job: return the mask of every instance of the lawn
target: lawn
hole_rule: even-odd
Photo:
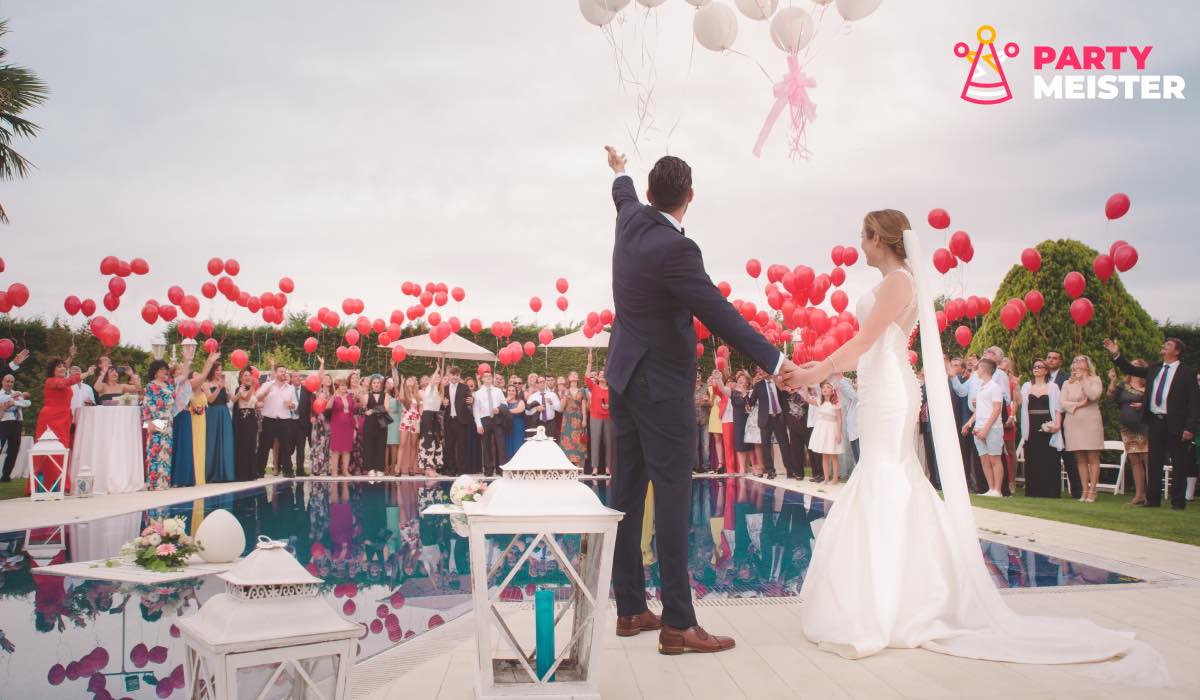
[[[999,498],[972,496],[973,505],[983,508],[1128,533],[1200,546],[1200,502],[1191,502],[1184,511],[1173,510],[1167,501],[1160,508],[1140,508],[1127,505],[1132,495],[1116,496],[1100,493],[1095,503],[1086,504],[1067,498],[1060,499],[1026,498],[1022,496]]]
[[[22,478],[20,479],[13,479],[12,481],[0,483],[0,500],[13,499],[15,498],[26,497],[27,480]]]

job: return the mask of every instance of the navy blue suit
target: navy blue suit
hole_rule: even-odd
[[[610,408],[615,431],[616,457],[612,472],[613,507],[626,513],[618,528],[613,573],[613,586],[620,616],[635,615],[646,609],[640,540],[647,485],[653,482],[656,544],[662,585],[663,623],[679,629],[696,625],[688,573],[688,514],[697,429],[693,396],[696,368],[694,314],[716,335],[773,374],[780,362],[780,352],[749,326],[717,290],[704,268],[700,249],[658,211],[639,202],[631,177],[621,175],[613,181],[613,196],[617,211],[616,233],[612,263],[615,318],[605,369],[610,391]]]

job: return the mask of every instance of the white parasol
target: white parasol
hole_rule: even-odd
[[[609,343],[610,333],[606,331],[600,331],[594,334],[591,338],[587,338],[581,330],[554,339],[545,347],[554,348],[607,348]]]
[[[453,333],[439,344],[434,342],[429,334],[399,339],[381,347],[390,347],[403,346],[409,356],[441,358],[482,361],[497,361],[496,355],[487,349],[468,340],[457,334]]]

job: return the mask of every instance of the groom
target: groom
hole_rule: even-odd
[[[612,267],[616,315],[605,368],[610,390],[610,411],[615,430],[616,458],[612,470],[612,507],[625,512],[616,536],[613,579],[618,611],[617,634],[623,637],[660,629],[658,648],[661,654],[722,651],[734,647],[733,639],[711,635],[696,624],[688,571],[688,516],[697,427],[693,402],[697,339],[693,324],[693,315],[721,338],[772,374],[792,374],[798,369],[746,323],[718,291],[705,271],[699,245],[685,236],[681,221],[693,197],[690,167],[681,158],[661,157],[649,174],[647,195],[650,206],[640,204],[632,178],[625,173],[626,158],[607,145],[608,163],[616,175],[612,188],[617,217]],[[647,610],[640,539],[648,483],[653,483],[656,546],[662,585],[663,614],[661,618]]]

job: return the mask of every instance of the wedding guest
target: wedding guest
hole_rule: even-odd
[[[481,386],[474,395],[473,410],[474,427],[481,443],[481,468],[484,476],[493,476],[501,461],[501,455],[505,449],[505,434],[506,422],[502,415],[508,412],[507,398],[504,392],[493,386],[494,375],[490,372],[484,372],[480,379]]]
[[[287,368],[281,364],[274,367],[274,380],[260,386],[255,397],[262,402],[262,423],[258,441],[257,467],[258,473],[263,474],[272,448],[278,442],[276,452],[280,469],[276,474],[289,478],[293,477],[291,457],[292,453],[288,421],[298,404],[296,393],[290,382]]]
[[[88,371],[81,374],[79,366],[72,366],[68,368],[68,374],[80,374],[81,381],[72,386],[71,390],[72,394],[70,406],[72,413],[77,409],[88,406],[93,406],[97,405],[96,395],[92,387],[86,383],[89,378],[97,375],[97,367],[94,365],[89,367]]]
[[[808,458],[808,449],[809,433],[807,425],[807,414],[808,402],[800,391],[787,392],[785,420],[785,425],[793,462],[794,478],[803,480]],[[816,465],[812,464],[812,475],[816,476]]]
[[[724,432],[722,418],[726,401],[725,397],[716,384],[719,380],[720,372],[715,369],[704,385],[708,393],[709,413],[707,417],[707,426],[703,436],[706,441],[707,447],[706,452],[710,455],[705,468],[721,473],[726,471],[725,465]]]
[[[175,414],[174,382],[172,382],[168,365],[162,360],[153,360],[148,367],[148,380],[145,391],[142,409],[142,418],[147,430],[145,453],[145,465],[147,485],[150,490],[164,490],[171,487],[173,432],[171,427]]]
[[[1099,402],[1103,392],[1103,384],[1096,375],[1094,365],[1087,355],[1079,355],[1072,361],[1071,375],[1061,390],[1060,403],[1066,414],[1064,420],[1066,449],[1074,453],[1083,490],[1082,502],[1093,503],[1096,498],[1096,488],[1100,471],[1099,453],[1103,450],[1104,432]]]
[[[369,379],[364,409],[363,446],[363,467],[368,473],[381,472],[386,469],[387,425],[389,418],[385,402],[384,383],[381,375],[372,375]]]
[[[750,398],[751,405],[758,410],[757,423],[762,438],[763,460],[763,467],[768,478],[774,479],[777,474],[774,462],[774,451],[772,447],[772,436],[779,446],[786,478],[794,478],[796,472],[794,457],[788,437],[785,418],[789,393],[778,388],[763,369],[759,368],[756,371],[757,380]]]
[[[985,496],[1001,497],[1004,480],[1004,468],[1000,458],[1003,451],[1003,430],[1001,418],[1003,409],[1003,396],[1001,385],[994,381],[997,370],[996,362],[986,355],[979,361],[975,375],[979,380],[974,396],[974,412],[966,427],[974,436],[977,449],[988,486]]]
[[[966,480],[975,493],[982,494],[988,490],[981,459],[975,446],[974,438],[966,426],[974,411],[975,402],[970,387],[977,388],[979,381],[975,371],[978,364],[978,358],[971,353],[964,358],[954,358],[947,363],[948,379],[951,391],[951,400],[954,407]]]
[[[311,408],[314,397],[313,392],[309,391],[305,384],[308,375],[297,372],[292,376],[292,383],[297,395],[298,406],[293,412],[296,417],[293,424],[293,451],[295,471],[298,476],[306,473],[306,450],[311,440],[312,430],[312,417]]]
[[[593,370],[593,351],[589,349],[585,378],[589,394],[589,425],[590,465],[593,473],[602,475],[611,472],[614,455],[614,430],[609,409],[609,389],[603,368],[597,371]]]
[[[173,422],[171,484],[176,487],[202,485],[206,483],[206,431],[205,412],[207,408],[207,397],[200,388],[219,356],[219,352],[208,356],[200,373],[190,371],[190,358],[185,355],[184,361],[177,365],[175,387],[175,416]]]
[[[348,374],[348,392],[354,400],[354,433],[352,447],[350,455],[350,474],[358,475],[365,473],[363,444],[365,420],[366,384],[360,381],[359,372],[353,371]]]
[[[1007,497],[1016,493],[1017,462],[1016,449],[1017,423],[1023,406],[1014,366],[1010,358],[1003,357],[998,364],[999,369],[1007,376],[1009,385],[1009,395],[1013,398],[1004,405],[1003,423],[1004,461],[1006,477],[1002,494]]]
[[[479,474],[483,473],[482,458],[482,448],[480,436],[471,424],[466,431],[466,462],[462,472],[466,474]],[[472,376],[467,376],[464,381],[468,391],[468,396],[474,400],[474,395],[478,388],[477,380]]]
[[[1126,374],[1144,378],[1147,382],[1148,400],[1143,407],[1142,419],[1147,425],[1148,455],[1147,460],[1148,475],[1145,507],[1159,507],[1162,497],[1162,481],[1165,459],[1169,456],[1174,467],[1170,495],[1173,509],[1186,508],[1186,482],[1196,465],[1190,452],[1195,438],[1200,431],[1200,389],[1197,384],[1195,369],[1180,362],[1186,346],[1177,338],[1168,338],[1161,347],[1161,360],[1144,368],[1136,367],[1121,356],[1118,344],[1109,338],[1104,341],[1105,348],[1112,356],[1117,367]]]
[[[142,391],[140,378],[128,367],[118,368],[110,364],[101,374],[94,385],[96,403],[103,404],[117,399],[126,394],[136,394]],[[126,382],[121,382],[122,369],[130,381]]]
[[[754,393],[754,387],[759,381],[756,373],[754,377],[747,380],[749,388],[745,395],[746,416],[744,440],[751,450],[748,467],[750,473],[755,476],[763,476],[763,468],[764,460],[763,455],[762,434],[758,421],[759,409],[757,405],[752,405],[751,400]]]
[[[1083,487],[1079,477],[1079,471],[1077,466],[1075,453],[1064,449],[1061,454],[1063,468],[1068,479],[1071,497],[1078,500],[1083,497]],[[1063,370],[1063,354],[1057,350],[1051,350],[1046,353],[1045,361],[1048,371],[1048,381],[1054,383],[1059,387],[1061,400],[1061,393],[1070,372]],[[1065,445],[1067,432],[1065,421],[1062,430],[1062,435]]]
[[[707,425],[712,407],[711,390],[702,380],[701,372],[697,369],[693,395],[693,402],[695,407],[697,430],[696,463],[693,471],[697,473],[711,472],[709,464],[709,436]]]
[[[11,482],[11,477],[20,449],[23,431],[23,418],[22,409],[30,407],[29,394],[15,391],[15,372],[4,373],[0,382],[0,448],[6,452],[0,482]]]
[[[816,422],[811,432],[809,446],[811,450],[821,455],[823,479],[823,484],[836,484],[839,480],[838,460],[844,449],[842,443],[842,420],[839,395],[834,385],[829,381],[825,381],[820,386],[819,398],[808,396],[807,400],[814,408],[812,412],[816,417]]]
[[[849,441],[849,445],[855,464],[860,459],[859,449],[858,402],[857,390],[853,382],[840,373],[831,378],[839,395],[839,402],[843,415],[843,428]]]
[[[1146,382],[1144,378],[1133,375],[1127,375],[1123,383],[1118,384],[1118,370],[1114,367],[1109,370],[1108,398],[1117,404],[1119,411],[1120,430],[1126,456],[1126,462],[1130,465],[1135,486],[1135,495],[1130,505],[1140,505],[1146,503],[1146,488],[1148,445],[1146,425],[1142,421],[1146,392]],[[1143,370],[1148,366],[1145,360],[1138,358],[1129,364]]]
[[[386,465],[385,474],[393,476],[402,476],[399,462],[401,425],[405,410],[405,405],[401,395],[402,387],[399,382],[394,363],[391,377],[387,378],[384,389],[386,411],[390,421],[387,427],[386,446]]]
[[[350,476],[350,454],[353,448],[355,429],[355,397],[350,394],[348,378],[341,378],[335,381],[335,395],[329,403],[327,410],[329,416],[331,465],[330,472],[333,477]]]
[[[750,409],[747,403],[747,398],[749,394],[749,374],[744,370],[737,370],[734,385],[729,389],[734,445],[734,450],[736,454],[736,473],[745,475],[751,467],[750,463],[754,443],[747,440],[748,417]],[[758,425],[754,424],[756,430]]]
[[[557,434],[553,432],[557,412],[561,409],[560,399],[552,388],[547,387],[547,378],[534,375],[535,377],[532,391],[526,397],[526,413],[528,428],[544,427],[548,436],[558,438]]]
[[[721,428],[721,440],[719,448],[723,457],[724,473],[732,474],[737,472],[739,463],[737,448],[738,441],[737,436],[735,413],[733,403],[733,384],[726,381],[726,375],[715,369],[713,374],[710,378],[710,383],[715,393],[719,396]]]
[[[570,462],[581,469],[587,460],[588,449],[586,431],[586,412],[587,406],[583,392],[579,384],[579,374],[572,370],[563,383],[559,395],[562,402],[562,410],[560,416],[560,424],[559,443]]]
[[[414,376],[410,376],[403,379],[403,386],[401,392],[401,399],[404,409],[400,423],[400,445],[398,465],[401,475],[414,476],[420,474],[417,468],[420,424],[422,410],[421,405],[418,378]]]
[[[928,393],[923,370],[919,370],[916,374],[921,393],[921,401],[918,413],[918,424],[921,437],[921,455],[922,465],[928,479],[935,490],[941,490],[940,475],[933,439],[928,406]]]
[[[328,476],[330,472],[330,429],[329,416],[331,412],[329,407],[334,395],[334,385],[332,377],[324,372],[324,359],[318,356],[318,390],[313,396],[309,412],[311,424],[309,441],[311,446],[309,453],[309,474],[313,476]],[[317,410],[321,405],[317,402],[323,402],[324,411]]]
[[[453,365],[447,371],[446,393],[442,400],[442,410],[445,434],[444,463],[443,475],[454,476],[464,474],[467,467],[467,431],[473,421],[472,412],[473,399],[467,386],[461,382],[461,370]]]
[[[420,447],[418,457],[418,467],[429,477],[437,477],[443,465],[443,447],[441,417],[442,401],[443,403],[440,366],[431,377],[422,377],[421,382],[421,392],[422,410],[419,433],[420,437]]]
[[[537,382],[539,375],[531,371],[526,378],[524,388],[525,386],[525,400],[528,401],[529,396],[536,391]]]
[[[512,457],[523,444],[526,437],[525,406],[519,378],[515,382],[511,380],[505,396],[507,409],[511,419],[511,427],[506,440],[506,461]]]
[[[1058,385],[1049,381],[1046,361],[1034,360],[1031,370],[1032,379],[1021,386],[1020,395],[1024,409],[1021,413],[1021,437],[1019,449],[1024,454],[1025,492],[1026,497],[1061,498],[1060,463],[1061,459],[1059,454],[1064,446],[1061,431],[1061,411]]]
[[[234,443],[234,471],[236,481],[248,481],[260,478],[263,474],[256,467],[257,442],[259,426],[256,392],[256,381],[252,369],[246,368],[238,372],[238,385],[235,390],[233,427]]]
[[[205,449],[205,467],[206,481],[210,483],[235,481],[236,476],[233,427],[222,364],[218,361],[213,363],[207,374],[203,378],[201,388],[207,399],[207,408],[204,414],[206,442]]]

